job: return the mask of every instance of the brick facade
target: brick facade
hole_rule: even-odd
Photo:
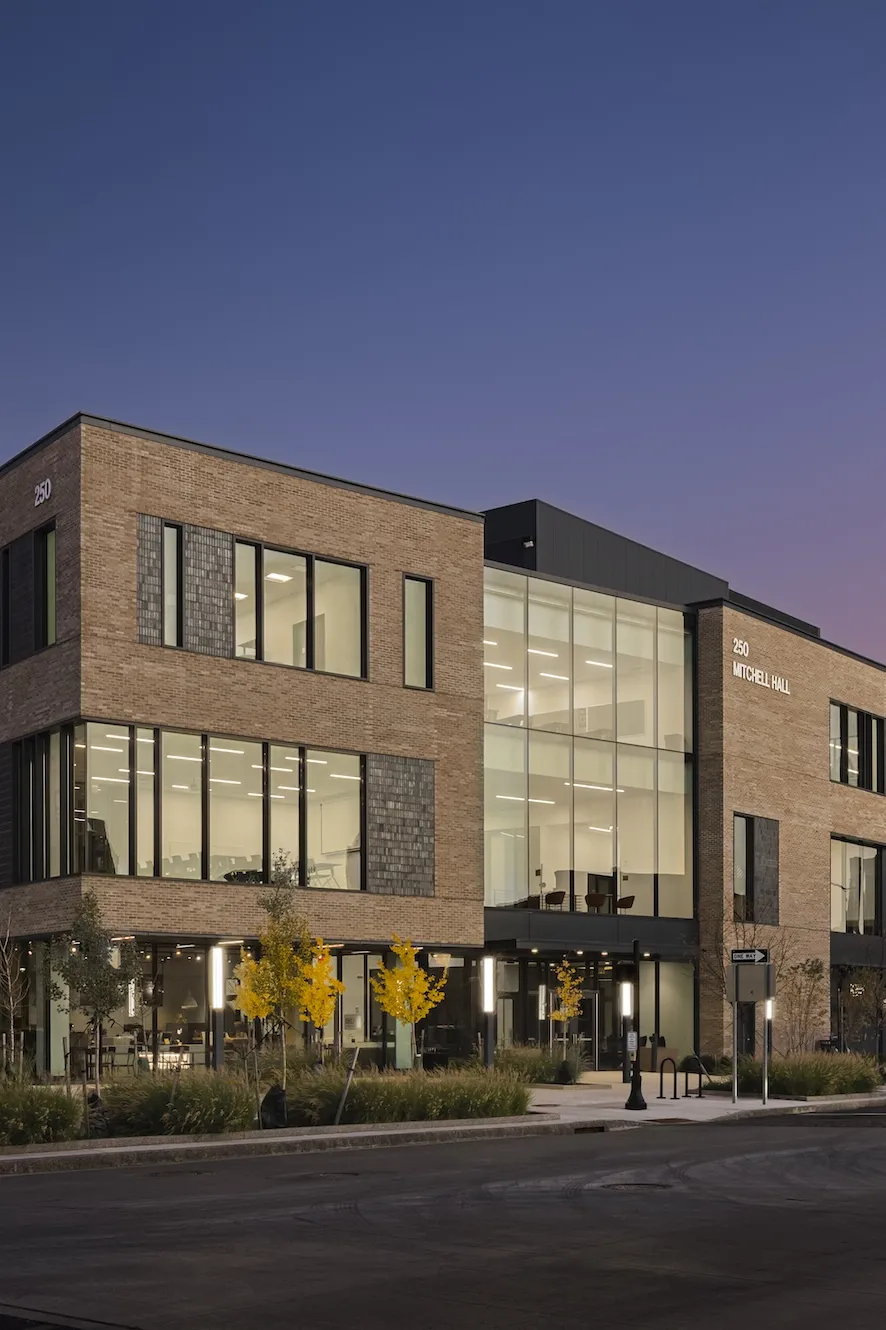
[[[0,741],[78,716],[374,754],[406,763],[388,770],[390,802],[407,802],[408,835],[389,842],[372,893],[304,891],[302,907],[311,928],[336,941],[383,941],[397,932],[442,946],[481,946],[483,939],[482,781],[482,523],[470,516],[176,442],[83,417],[63,435],[16,461],[0,482],[0,528],[9,540],[26,528],[13,498],[50,474],[54,493],[33,524],[58,521],[59,645],[10,669]],[[233,535],[368,566],[369,679],[342,678],[230,657],[230,568]],[[114,927],[165,935],[254,934],[260,922],[253,888],[120,877],[91,879]],[[155,548],[163,520],[183,525],[187,566],[199,570],[184,596],[193,598],[192,633],[184,651],[158,646],[156,618],[163,602]],[[435,690],[427,693],[403,688],[403,573],[434,579]],[[18,931],[43,932],[66,925],[80,886],[73,880],[11,889]],[[433,858],[418,815],[431,789]],[[414,892],[403,895],[404,873],[414,874]]]
[[[701,989],[702,1047],[730,1046],[731,1022],[716,975],[723,946],[735,945],[732,893],[733,854],[732,821],[735,812],[778,821],[778,927],[758,926],[757,940],[787,947],[790,959],[818,958],[830,966],[830,839],[832,834],[886,844],[886,797],[835,783],[829,777],[829,701],[839,700],[881,716],[886,715],[886,670],[825,644],[725,605],[699,611],[698,654],[698,767],[699,921],[702,946]],[[734,660],[788,679],[789,695],[758,685],[732,673]],[[733,639],[748,643],[748,658],[733,654]],[[775,1045],[779,1043],[779,1005],[776,999]],[[829,1034],[829,1020],[824,1016],[819,1036]]]

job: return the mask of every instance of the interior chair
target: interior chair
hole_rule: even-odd
[[[562,909],[567,893],[563,890],[554,890],[546,894],[544,898],[544,908],[555,908]]]
[[[603,906],[605,906],[609,898],[608,893],[600,892],[591,892],[586,895],[586,901],[589,911],[599,914]]]
[[[635,895],[627,895],[617,899],[617,910],[631,910],[635,901]]]

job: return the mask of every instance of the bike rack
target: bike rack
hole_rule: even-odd
[[[658,1097],[660,1099],[665,1099],[664,1088],[664,1075],[667,1064],[670,1064],[673,1071],[673,1092],[672,1099],[676,1100],[679,1098],[678,1091],[678,1075],[676,1063],[674,1059],[670,1057],[666,1057],[662,1062],[659,1070],[660,1080],[660,1091]]]
[[[703,1099],[703,1077],[706,1073],[700,1058],[695,1053],[691,1055],[698,1064],[698,1071],[692,1071],[687,1067],[684,1072],[684,1098],[688,1098],[692,1096],[689,1089],[689,1075],[698,1075],[698,1089],[697,1098]]]

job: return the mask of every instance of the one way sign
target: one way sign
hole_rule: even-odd
[[[769,953],[768,949],[757,948],[741,950],[733,949],[731,952],[731,961],[733,964],[742,963],[761,963],[768,962],[769,958]]]

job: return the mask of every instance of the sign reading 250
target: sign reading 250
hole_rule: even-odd
[[[51,497],[52,489],[52,481],[48,478],[37,484],[34,488],[34,506],[37,507],[41,505]]]

